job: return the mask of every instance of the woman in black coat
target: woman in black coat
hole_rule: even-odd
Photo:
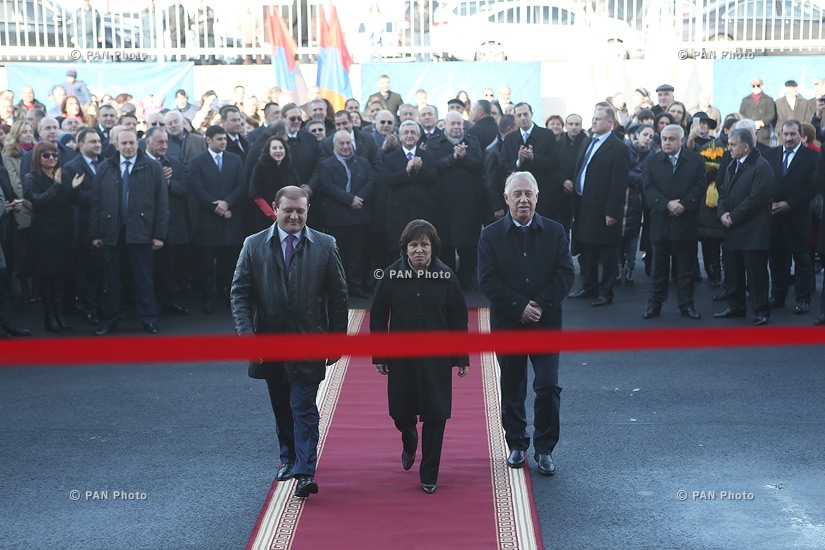
[[[652,125],[638,124],[631,127],[631,137],[626,141],[629,151],[631,163],[631,169],[629,173],[623,220],[622,235],[622,246],[620,254],[621,263],[619,272],[621,280],[627,285],[633,285],[637,251],[639,247],[639,238],[642,225],[642,216],[644,207],[642,173],[645,162],[652,150],[654,130]]]
[[[277,191],[286,186],[300,186],[299,174],[291,162],[287,141],[283,137],[273,136],[268,139],[254,168],[251,179],[249,195],[255,202],[255,232],[261,231],[270,227],[276,218],[272,207]]]
[[[370,329],[373,334],[400,331],[431,331],[446,330],[467,331],[468,319],[466,303],[456,276],[438,257],[441,244],[435,228],[426,220],[413,220],[404,229],[400,241],[402,257],[386,269],[378,285],[371,309]],[[463,356],[398,359],[373,358],[377,372],[388,377],[389,412],[401,434],[403,447],[401,458],[403,468],[408,471],[413,465],[418,444],[417,414],[422,422],[422,462],[420,468],[420,480],[424,491],[429,494],[435,492],[446,420],[451,417],[452,386],[451,373],[453,365],[458,367],[458,376],[463,378],[468,373],[469,356]]]
[[[31,250],[33,266],[38,276],[39,291],[42,298],[45,329],[50,332],[61,332],[70,328],[65,321],[63,315],[64,287],[73,270],[73,251],[74,231],[72,198],[84,178],[82,174],[76,175],[69,186],[61,183],[61,172],[58,166],[59,154],[54,143],[40,142],[34,148],[30,171],[25,177],[22,184],[24,198],[31,202],[33,211],[31,230]]]

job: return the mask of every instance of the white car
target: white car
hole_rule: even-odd
[[[436,52],[441,51],[444,57],[468,61],[540,61],[566,59],[574,53],[586,52],[590,55],[612,58],[641,58],[644,54],[642,33],[634,30],[624,21],[588,13],[585,2],[573,0],[515,0],[477,7],[472,15],[450,14],[435,23],[430,30],[430,45]]]

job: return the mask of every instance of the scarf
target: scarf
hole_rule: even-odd
[[[347,182],[345,190],[350,193],[351,189],[351,172],[349,167],[348,162],[354,158],[355,154],[354,152],[346,157],[341,156],[338,152],[334,150],[333,152],[336,159],[344,166],[347,176]]]
[[[445,132],[444,136],[449,142],[455,146],[456,145],[460,144],[464,139],[464,134],[462,131],[462,135],[458,138],[453,138],[448,135]]]
[[[758,104],[760,100],[763,96],[763,92],[758,93],[760,94],[752,94],[751,96],[755,104],[759,105]]]
[[[18,150],[22,156],[25,152],[27,152],[33,150],[36,144],[33,142],[29,144],[23,144],[18,142],[17,145]]]

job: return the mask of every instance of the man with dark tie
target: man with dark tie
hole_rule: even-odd
[[[234,154],[240,157],[242,162],[246,159],[246,153],[249,149],[249,145],[245,138],[241,135],[245,121],[238,108],[233,105],[225,105],[220,110],[220,126],[226,131],[227,142],[226,151]]]
[[[531,106],[527,103],[522,102],[515,105],[515,117],[518,127],[518,131],[510,133],[504,140],[504,145],[501,158],[502,172],[505,177],[515,171],[526,171],[531,173],[538,183],[539,189],[543,196],[549,198],[554,195],[553,187],[558,184],[556,176],[557,169],[556,158],[554,153],[555,137],[552,131],[535,125],[532,121],[533,114]],[[538,202],[537,208],[539,214],[545,217],[550,217],[553,205],[551,200]]]
[[[306,192],[296,186],[287,186],[278,191],[273,205],[278,221],[269,228],[246,239],[240,254],[231,289],[232,310],[237,335],[245,335],[273,333],[300,334],[346,333],[348,321],[347,290],[344,272],[334,238],[305,226],[310,200]],[[338,361],[338,357],[315,360],[268,361],[254,360],[249,363],[248,376],[266,381],[276,422],[281,464],[276,476],[279,482],[296,477],[295,496],[303,499],[319,491],[315,479],[319,433],[319,414],[316,403],[317,390],[326,373],[326,367]]]
[[[703,203],[706,189],[706,173],[704,160],[700,155],[683,147],[684,131],[681,126],[673,124],[665,127],[661,133],[661,150],[648,158],[643,170],[643,183],[644,195],[651,212],[650,225],[650,236],[653,258],[651,300],[642,318],[650,319],[660,315],[662,303],[667,299],[671,256],[675,257],[678,305],[683,317],[695,320],[702,319],[694,307],[694,266],[697,256],[698,225],[699,207]]]
[[[153,274],[153,252],[161,248],[167,235],[169,211],[168,194],[160,165],[149,159],[139,151],[136,132],[122,129],[115,138],[119,154],[101,164],[95,176],[90,208],[89,236],[94,246],[104,248],[106,252],[105,278],[106,292],[101,295],[99,325],[95,335],[103,335],[116,331],[120,310],[121,272],[123,264],[128,262],[135,286],[135,303],[144,331],[150,334],[158,334]]]
[[[161,165],[169,196],[169,226],[165,245],[157,253],[159,299],[166,314],[189,315],[190,310],[174,302],[178,286],[176,278],[176,257],[184,258],[183,248],[190,243],[189,224],[186,181],[183,166],[175,157],[167,155],[169,139],[165,130],[156,126],[148,129],[145,139],[145,151],[147,157]]]
[[[239,157],[227,151],[227,134],[221,126],[211,126],[206,131],[207,151],[193,158],[188,167],[187,186],[198,204],[198,216],[193,240],[200,253],[200,282],[203,313],[210,314],[214,312],[214,299],[218,292],[227,299],[233,271],[245,235],[242,205],[247,198],[247,186],[243,178],[243,166]]]
[[[62,180],[64,185],[69,185],[76,174],[83,174],[84,178],[78,189],[73,209],[74,213],[75,239],[74,243],[75,259],[76,305],[88,324],[99,325],[98,317],[100,302],[99,297],[100,289],[98,273],[92,258],[89,235],[90,209],[95,177],[99,167],[103,161],[100,157],[102,147],[100,135],[92,128],[83,128],[77,136],[78,155],[62,167]]]
[[[725,285],[728,306],[724,311],[714,314],[716,318],[744,317],[747,313],[746,294],[746,277],[751,306],[756,315],[753,325],[758,326],[768,324],[770,315],[768,265],[769,255],[772,199],[774,184],[772,169],[756,148],[753,133],[748,129],[738,127],[729,134],[728,147],[731,154],[731,161],[726,170],[722,186],[719,190],[717,212],[724,229],[724,248]]]
[[[419,110],[419,122],[421,129],[420,145],[426,144],[428,140],[443,133],[437,126],[438,118],[438,112],[436,107],[428,105]]]
[[[811,228],[811,202],[816,194],[815,181],[817,153],[802,144],[802,123],[792,119],[786,121],[781,127],[783,146],[771,149],[765,157],[772,168],[775,179],[771,216],[769,263],[771,280],[771,290],[769,304],[771,308],[783,307],[791,281],[791,260],[795,265],[793,282],[796,301],[795,314],[803,314],[809,311],[811,296],[815,288],[815,279],[810,252]]]
[[[418,145],[420,136],[418,124],[413,121],[406,121],[399,127],[399,140],[401,145],[385,157],[382,174],[379,178],[379,185],[384,184],[387,190],[387,239],[385,244],[388,258],[394,262],[398,254],[398,243],[403,230],[409,222],[415,219],[431,219],[433,214],[432,192],[438,181],[434,157],[427,151]]]
[[[483,229],[478,245],[479,287],[490,301],[492,330],[560,330],[562,326],[562,303],[574,281],[574,269],[564,228],[559,224],[536,213],[536,205],[540,192],[534,177],[529,172],[513,172],[505,183],[504,198],[510,213]],[[534,370],[533,388],[535,392],[533,444],[538,471],[543,475],[555,475],[556,468],[551,455],[560,437],[560,389],[558,385],[559,353],[498,355],[501,372],[500,382],[502,399],[501,420],[510,453],[506,462],[510,468],[524,468],[525,454],[530,445],[525,404],[527,393],[527,363],[529,358]]]
[[[117,112],[115,108],[108,104],[104,104],[99,108],[97,117],[98,123],[94,128],[101,138],[103,147],[101,155],[106,158],[114,156],[117,152],[116,146],[110,142],[111,136],[111,132],[117,121]]]
[[[597,298],[590,304],[597,307],[612,304],[613,290],[618,273],[622,232],[621,220],[623,216],[630,166],[630,156],[626,145],[613,132],[614,113],[610,108],[600,107],[595,110],[592,121],[593,136],[590,143],[579,158],[574,182],[574,238],[580,252],[579,260],[581,269],[582,289],[571,296],[575,298]],[[601,264],[602,276],[599,280],[599,268]]]

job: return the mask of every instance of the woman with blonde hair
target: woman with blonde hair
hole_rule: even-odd
[[[9,175],[10,182],[14,193],[14,197],[6,197],[7,200],[24,199],[21,178],[21,167],[22,157],[29,151],[33,150],[35,146],[33,126],[25,120],[18,120],[11,127],[6,137],[2,152],[2,161]],[[33,274],[29,257],[30,229],[32,218],[32,204],[25,199],[21,209],[15,211],[15,218],[17,225],[18,250],[19,250],[17,275],[20,281],[22,298],[24,303],[31,303],[37,300],[33,292],[30,278]]]

